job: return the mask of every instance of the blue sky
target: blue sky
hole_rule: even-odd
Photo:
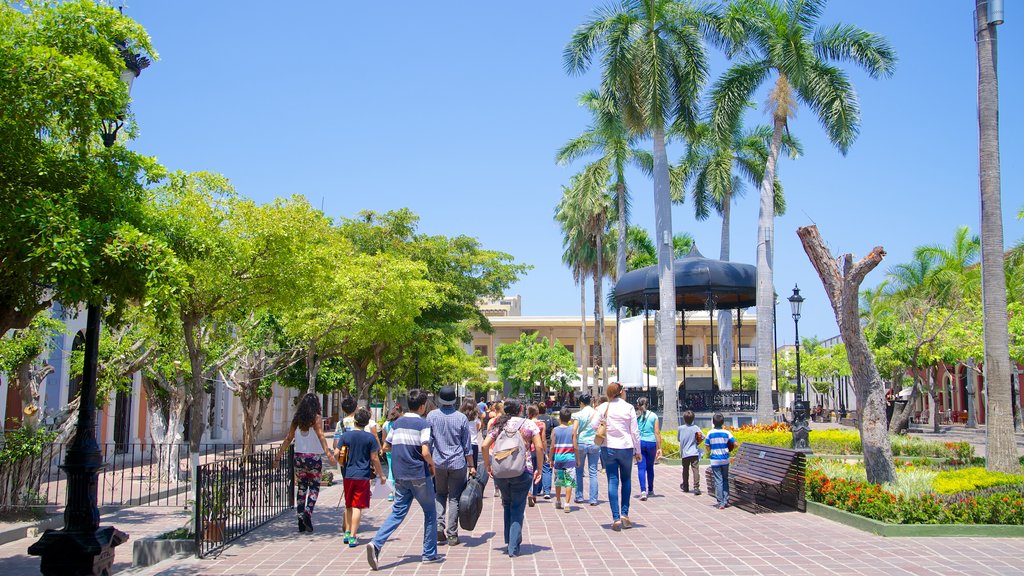
[[[424,233],[475,235],[486,247],[505,251],[535,268],[509,292],[522,294],[525,315],[578,315],[579,294],[561,260],[560,234],[552,210],[574,169],[553,163],[554,150],[585,127],[589,116],[575,104],[578,93],[597,86],[597,72],[578,78],[563,73],[561,53],[573,30],[591,14],[598,2],[218,2],[137,0],[125,10],[148,29],[161,58],[136,82],[132,96],[141,134],[132,147],[154,156],[171,169],[216,171],[229,177],[239,192],[260,201],[300,193],[335,217],[407,207],[420,214]],[[973,0],[832,0],[823,23],[848,22],[888,36],[901,58],[893,78],[875,81],[847,66],[860,97],[863,118],[861,135],[845,158],[830,145],[810,111],[802,108],[790,129],[805,145],[805,157],[779,163],[789,210],[776,220],[776,290],[785,297],[798,282],[806,298],[801,334],[829,337],[838,331],[824,292],[795,235],[796,227],[815,222],[835,252],[864,253],[881,244],[889,256],[865,284],[879,283],[888,267],[908,259],[916,245],[949,242],[959,224],[978,229],[976,58],[972,30]],[[1005,25],[999,27],[1002,183],[1006,243],[1024,238],[1024,223],[1013,218],[1024,205],[1024,61],[1024,16],[1008,1]],[[750,190],[732,209],[732,259],[753,263],[755,254],[757,191]],[[688,204],[673,209],[674,230],[691,232],[706,256],[718,256],[720,220],[695,221]],[[631,174],[632,222],[653,231],[653,185],[641,174]],[[716,54],[712,75],[721,74],[728,62]],[[792,331],[780,325],[779,343],[792,342]],[[749,117],[750,122],[765,122],[760,106]],[[684,150],[670,146],[670,159],[678,158]]]

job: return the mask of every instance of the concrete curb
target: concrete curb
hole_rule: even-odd
[[[40,536],[46,529],[56,529],[63,526],[63,515],[54,515],[35,522],[30,522],[20,523],[4,529],[0,533],[0,545],[27,538],[34,538]]]
[[[148,567],[172,558],[178,557],[195,556],[196,552],[195,540],[171,539],[159,539],[159,535],[142,537],[136,540],[133,545],[133,567]]]
[[[1024,537],[1024,526],[1010,525],[957,524],[953,525],[929,524],[890,524],[861,516],[826,505],[808,500],[806,512],[864,531],[885,537],[1008,537],[1017,538]]]

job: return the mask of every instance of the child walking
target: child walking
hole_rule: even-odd
[[[297,522],[299,532],[313,532],[312,515],[319,493],[321,472],[323,467],[322,455],[326,454],[329,461],[334,464],[334,459],[323,433],[323,426],[320,414],[320,402],[315,394],[306,394],[300,401],[291,423],[290,429],[280,448],[275,465],[282,459],[288,447],[294,442],[294,464],[296,480],[296,498]]]
[[[729,430],[723,430],[724,418],[720,412],[713,415],[714,428],[707,433],[706,440],[706,445],[710,451],[710,464],[715,482],[715,492],[718,510],[728,507],[729,487],[728,483],[729,465],[730,461],[729,454],[735,447],[735,439]]]
[[[350,547],[356,547],[358,543],[358,533],[362,510],[370,507],[372,469],[382,486],[386,481],[378,455],[380,447],[374,434],[365,430],[371,418],[368,409],[360,408],[354,412],[354,429],[346,432],[342,435],[336,447],[336,455],[344,471],[344,489],[345,505],[343,530],[344,534],[343,542]]]
[[[692,471],[694,489],[693,493],[697,496],[701,495],[699,468],[700,451],[699,447],[703,440],[703,434],[699,427],[693,425],[695,415],[690,409],[683,413],[684,425],[678,427],[677,434],[682,462],[682,482],[679,488],[684,492],[690,492],[690,475]]]
[[[572,411],[567,407],[563,407],[559,414],[559,425],[551,432],[549,450],[551,467],[555,473],[555,508],[570,513],[569,501],[576,487],[576,476],[577,440],[572,421]],[[562,497],[562,488],[566,489],[566,504],[563,508]]]

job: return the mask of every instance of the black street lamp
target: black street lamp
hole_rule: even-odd
[[[791,305],[791,309],[795,327],[796,352],[797,389],[794,403],[792,433],[793,437],[792,444],[793,449],[809,452],[809,425],[808,420],[809,408],[808,403],[803,397],[801,386],[800,344],[798,325],[801,314],[802,305],[805,299],[800,294],[799,288],[795,285],[793,293],[788,299]]]
[[[72,574],[81,575],[110,575],[114,558],[114,548],[127,540],[128,535],[112,526],[99,528],[98,495],[98,471],[103,465],[101,452],[95,436],[98,350],[102,315],[102,302],[88,302],[83,372],[80,393],[80,405],[75,435],[66,453],[65,462],[62,466],[67,478],[64,529],[48,530],[28,549],[29,555],[41,556],[40,569],[43,576]],[[123,42],[119,46],[126,68],[121,75],[130,93],[132,82],[150,62],[148,58],[131,52]],[[103,122],[101,134],[104,146],[108,148],[115,144],[117,133],[123,125],[123,115],[116,119]]]

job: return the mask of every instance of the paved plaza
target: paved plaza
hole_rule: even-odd
[[[634,499],[630,515],[636,525],[632,530],[612,533],[603,476],[601,480],[602,504],[596,507],[574,505],[570,515],[555,510],[553,502],[540,500],[535,508],[528,508],[522,556],[511,560],[503,554],[501,505],[489,484],[483,515],[473,533],[462,533],[463,545],[438,548],[447,561],[434,565],[421,565],[422,517],[416,508],[381,553],[381,573],[399,575],[463,574],[467,576],[549,575],[554,576],[649,576],[656,574],[719,575],[865,574],[1003,575],[1024,573],[1024,539],[938,538],[881,538],[818,517],[798,512],[756,515],[737,509],[715,510],[712,497],[684,495],[678,489],[680,468],[663,464],[656,467],[660,494],[643,503]],[[132,574],[171,576],[222,575],[352,575],[369,573],[364,546],[348,550],[340,542],[339,486],[323,490],[315,516],[316,534],[298,534],[290,514],[237,541],[214,558],[171,562]],[[364,518],[375,530],[391,508],[386,501],[377,499]],[[363,530],[364,542],[372,530]]]

